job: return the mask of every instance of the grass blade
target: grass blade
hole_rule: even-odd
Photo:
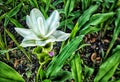
[[[24,49],[25,48],[21,47],[17,41],[12,33],[10,33],[6,28],[5,31],[15,43],[20,50],[25,54],[30,61],[31,61],[30,56]]]
[[[71,0],[70,3],[69,10],[69,14],[74,8],[75,0]]]
[[[72,74],[75,80],[75,82],[82,82],[82,69],[81,62],[80,55],[77,53],[74,58],[73,58],[71,62],[71,66]]]
[[[65,82],[67,80],[72,78],[71,72],[67,71],[60,70],[62,71],[58,72],[58,74],[54,77],[50,78],[52,79],[52,82]]]
[[[120,45],[118,46],[117,47],[114,51],[111,57],[110,57],[101,65],[97,74],[94,80],[94,82],[98,82],[103,79],[104,81],[106,79],[107,80],[111,77],[116,69],[119,63],[120,59],[120,54],[119,56],[120,52]],[[110,74],[112,75],[108,75],[108,73]],[[107,76],[106,77],[106,75],[107,75]],[[104,79],[104,77],[105,77],[105,78]],[[103,82],[103,81],[102,80],[102,82]],[[107,82],[108,82],[109,81],[107,81]]]
[[[79,29],[81,29],[81,28],[90,18],[90,17],[92,14],[93,13],[96,11],[99,5],[95,5],[93,6],[92,6],[88,9],[85,11],[84,12],[79,18],[77,22],[78,22]]]
[[[114,43],[116,40],[120,32],[120,9],[118,9],[117,15],[117,19],[115,21],[115,27],[112,40],[110,43],[110,44],[106,53],[106,57],[105,55],[106,58],[109,53],[114,44]]]
[[[102,82],[108,82],[108,80],[112,77],[116,70],[119,64],[119,62],[112,68],[111,69],[111,70],[104,75],[104,77],[99,81]]]
[[[65,12],[65,16],[67,17],[69,12],[69,8],[70,0],[67,0],[64,10]]]
[[[83,35],[82,35],[80,36],[79,36],[74,39],[63,48],[59,55],[58,55],[52,60],[48,66],[46,73],[47,77],[50,77],[56,75],[60,69],[61,69],[67,58],[71,56],[71,55],[76,49],[82,40],[83,39]],[[54,70],[54,71],[53,72],[53,70]]]
[[[0,61],[0,82],[25,82],[23,78],[17,73],[19,72],[17,72],[12,68],[6,64]]]
[[[78,30],[78,24],[77,22],[73,29],[70,35],[69,40],[69,41],[73,39],[75,37]]]
[[[17,20],[14,19],[9,17],[10,16],[7,16],[11,23],[12,23],[17,27],[24,28],[24,26],[20,24]]]
[[[17,6],[5,14],[6,15],[9,17],[11,17],[15,15],[19,12],[22,5],[22,3],[19,3],[21,4],[17,4],[19,5]],[[8,18],[5,17],[4,27],[5,26],[7,25],[9,21],[8,22]]]
[[[116,13],[112,12],[108,12],[110,13],[105,13],[99,14],[101,13],[95,14],[90,18],[90,19],[89,23],[81,30],[80,29],[80,34],[84,35],[83,34],[85,33],[83,32],[87,30],[85,29],[89,29],[89,27],[98,25],[99,24],[107,20],[109,20],[107,19],[111,17]]]
[[[39,7],[37,1],[38,0],[29,0],[30,4],[34,7],[38,8],[39,10]]]

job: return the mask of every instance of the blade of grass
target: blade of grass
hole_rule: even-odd
[[[119,64],[119,62],[112,68],[111,69],[111,70],[107,72],[104,76],[100,81],[101,82],[108,82],[108,80],[112,77],[116,70]]]
[[[92,6],[85,11],[84,12],[79,18],[77,22],[78,22],[79,26],[78,24],[79,28],[78,30],[80,30],[83,25],[90,19],[90,17],[92,14],[93,13],[96,11],[99,5],[94,5]]]
[[[93,0],[81,0],[82,4],[82,10],[88,9],[86,8],[91,4]]]
[[[0,82],[25,82],[25,81],[19,73],[14,70],[14,69],[3,62],[0,61]]]
[[[92,25],[92,27],[97,25],[107,20],[111,17],[114,16],[115,13],[113,12],[108,12],[110,13],[105,13],[99,14],[101,13],[95,14],[91,17],[89,22],[87,22],[89,23],[85,25],[87,26],[83,26],[85,27],[81,30],[80,29],[80,34],[84,34],[87,28],[88,30],[90,26],[91,27]]]
[[[4,35],[3,40],[4,38],[4,43],[5,49],[8,49],[6,37],[6,32],[4,30]],[[7,60],[11,59],[10,58],[9,53],[7,51],[6,56]]]
[[[76,35],[78,28],[78,24],[77,22],[73,29],[71,33],[70,32],[70,36],[68,42],[73,39]]]
[[[9,17],[11,17],[15,15],[20,11],[22,4],[23,3],[19,3],[17,6],[5,14],[6,15]],[[9,21],[7,17],[5,17],[4,27],[5,26],[7,25]]]
[[[67,1],[64,8],[65,16],[67,17],[69,12],[69,8],[70,0],[67,0]]]
[[[18,48],[17,47],[10,49],[6,50],[2,49],[4,50],[0,50],[0,54],[5,54],[6,53],[14,50]]]
[[[74,8],[74,6],[75,0],[67,0],[66,5],[65,3],[64,13],[65,11],[65,16],[68,17],[70,13],[71,13]]]
[[[69,11],[69,15],[71,13],[74,8],[75,0],[71,0],[70,2]]]
[[[118,9],[117,14],[117,19],[115,21],[115,27],[113,35],[112,41],[111,41],[105,56],[105,59],[107,57],[115,42],[120,32],[120,9]]]
[[[45,11],[46,13],[48,11],[50,6],[51,0],[46,0],[46,4]]]
[[[57,6],[59,4],[63,2],[63,0],[57,0],[53,2],[53,6]]]
[[[14,16],[19,12],[21,7],[22,7],[22,3],[19,3],[17,6],[8,12],[7,13],[8,16],[10,17]]]
[[[4,47],[5,43],[3,41],[3,39],[1,33],[0,34],[0,47],[1,49],[5,49],[5,45]]]
[[[81,63],[80,54],[76,53],[78,54],[75,54],[75,55],[71,62],[71,68],[72,74],[75,80],[75,82],[82,82],[82,68]]]
[[[21,47],[15,38],[13,34],[9,32],[10,31],[5,28],[5,31],[15,43],[20,50],[25,54],[27,58],[31,61],[30,54],[29,54],[25,51],[23,47]]]
[[[4,43],[2,36],[0,32],[0,49],[2,50],[0,50],[0,54],[2,54],[2,52],[1,51],[6,50],[7,50],[6,46],[7,48],[6,41]],[[7,61],[8,60],[10,59],[9,54],[8,52],[4,53],[6,54]],[[4,37],[5,41],[6,39],[5,40],[6,36],[4,36]],[[3,34],[5,35],[5,33]]]
[[[83,38],[83,35],[81,35],[75,38],[65,46],[62,50],[59,55],[58,55],[52,60],[48,66],[46,71],[46,75],[47,77],[51,77],[57,74],[62,67],[68,57],[72,56],[71,55],[76,49],[79,45]],[[53,72],[53,70],[54,70],[54,71]]]
[[[49,18],[48,17],[47,13],[46,13],[44,8],[41,6],[40,5],[40,9],[42,13],[45,18]]]
[[[102,79],[105,80],[105,79],[108,80],[113,74],[117,67],[120,62],[119,63],[120,59],[120,54],[119,56],[120,52],[120,45],[118,45],[114,50],[111,57],[110,57],[101,65],[97,74],[94,80],[94,82],[98,82]],[[109,72],[110,75],[108,75]],[[107,75],[107,76],[106,77],[106,75]],[[105,77],[106,78],[104,78],[104,77]],[[102,82],[103,82],[103,81],[102,80]]]
[[[101,30],[101,28],[99,28],[96,26],[89,26],[89,28],[85,29],[85,30],[80,32],[81,35],[85,35],[89,33],[92,33],[97,32]]]
[[[7,16],[11,23],[12,23],[17,27],[24,28],[24,26],[18,22],[18,21],[14,19],[9,17],[10,16]]]
[[[34,7],[38,8],[39,9],[38,3],[37,0],[29,0],[30,4]]]
[[[52,82],[64,82],[69,79],[72,79],[72,75],[71,72],[63,70],[59,71],[61,72],[57,72],[59,73],[55,76],[51,78]]]

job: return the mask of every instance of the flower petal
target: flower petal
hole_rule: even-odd
[[[53,25],[50,26],[55,28],[50,30],[49,30],[47,35],[44,37],[49,37],[51,34],[55,32],[59,25],[59,22],[57,22]]]
[[[37,40],[36,43],[37,46],[45,46],[47,44],[46,41]]]
[[[52,57],[56,54],[52,51],[50,51],[49,54],[50,57]]]
[[[47,28],[45,22],[42,18],[43,17],[39,17],[37,20],[38,25],[39,29],[40,32],[43,37],[45,36],[47,32]]]
[[[67,39],[70,35],[69,33],[66,33],[62,31],[56,31],[52,34],[56,39],[56,41],[63,41]]]
[[[56,38],[55,38],[52,36],[50,37],[46,40],[42,41],[40,40],[36,40],[36,45],[40,46],[44,46],[49,43],[51,42],[55,42]]]
[[[23,39],[22,43],[20,44],[22,47],[35,46],[36,46],[35,41],[36,40],[31,40]]]
[[[31,10],[30,15],[32,18],[33,19],[37,19],[38,17],[42,17],[42,19],[45,19],[40,10],[36,8],[35,8]]]
[[[32,9],[30,13],[30,18],[28,15],[27,17],[27,21],[25,22],[29,21],[28,24],[30,23],[32,23],[31,27],[30,28],[38,35],[40,35],[39,27],[38,20],[39,16],[44,22],[45,20],[45,19],[43,15],[42,14],[39,9],[33,8],[35,9]],[[30,20],[31,20],[31,21],[30,22]],[[28,26],[29,26],[30,25],[28,25]]]
[[[26,18],[26,22],[29,28],[31,29],[35,26],[33,26],[33,22],[31,20],[29,15],[27,15]]]
[[[40,38],[39,38],[29,29],[19,28],[15,28],[16,31],[22,36],[27,39],[29,39],[40,40]]]
[[[53,31],[54,32],[58,27],[59,20],[60,18],[59,14],[57,10],[55,10],[50,16],[47,20],[48,21],[46,21],[48,26],[49,32]]]

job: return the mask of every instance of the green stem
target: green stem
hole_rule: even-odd
[[[4,40],[6,51],[8,49],[6,37],[6,32],[4,30]],[[6,56],[7,60],[9,60],[10,59],[9,54],[7,51]]]
[[[38,69],[36,77],[36,81],[34,82],[39,82],[39,75],[40,71],[42,68],[43,64],[40,63],[40,65]]]

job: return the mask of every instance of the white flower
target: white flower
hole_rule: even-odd
[[[46,21],[45,19],[41,12],[37,9],[35,8],[31,10],[30,15],[31,16],[27,15],[26,18],[26,22],[29,28],[30,29],[20,28],[15,28],[15,29],[20,35],[24,37],[23,42],[22,40],[21,46],[25,47],[30,46],[44,46],[49,43],[52,42],[58,41],[62,41],[66,40],[69,36],[70,34],[59,30],[55,30],[57,29],[59,25],[59,21],[60,17],[58,11],[56,10],[52,13],[48,19]]]

